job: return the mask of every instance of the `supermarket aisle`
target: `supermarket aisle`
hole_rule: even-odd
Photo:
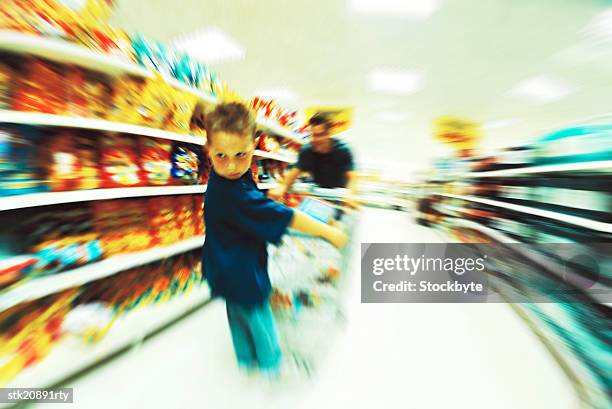
[[[334,341],[333,354],[315,379],[301,384],[289,382],[272,386],[245,378],[238,373],[232,353],[223,304],[217,301],[140,346],[69,385],[75,388],[75,404],[66,407],[105,408],[109,407],[184,408],[198,407],[217,408],[326,408],[330,407],[433,408],[538,408],[577,408],[571,386],[544,349],[507,305],[373,305],[360,303],[359,252],[355,248],[347,305],[348,326]],[[442,238],[432,231],[412,223],[405,213],[365,208],[359,230],[359,242],[439,242]]]

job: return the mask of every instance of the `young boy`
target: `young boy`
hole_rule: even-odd
[[[319,222],[301,212],[278,203],[266,197],[255,185],[250,168],[255,148],[255,120],[248,108],[240,103],[219,104],[206,118],[207,150],[213,166],[210,174],[205,200],[205,213],[206,235],[203,257],[203,269],[213,295],[226,299],[227,314],[235,351],[240,368],[248,371],[256,369],[271,375],[278,374],[281,361],[281,353],[272,314],[268,302],[271,291],[271,285],[267,269],[267,242],[278,243],[288,227],[325,239],[340,249],[348,238],[342,231]]]

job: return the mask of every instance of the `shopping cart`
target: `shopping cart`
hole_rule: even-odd
[[[281,346],[287,364],[310,376],[316,368],[316,364],[322,360],[329,351],[335,336],[344,325],[345,320],[342,308],[346,275],[349,257],[350,242],[340,251],[324,240],[291,231],[278,246],[271,246],[269,250],[269,271],[274,289],[271,302],[276,321]],[[334,223],[338,224],[351,237],[356,215],[334,205],[328,204],[329,208],[334,209]],[[319,212],[327,213],[316,203]]]

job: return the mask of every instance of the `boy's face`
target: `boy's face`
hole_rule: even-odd
[[[247,134],[243,135],[223,132],[214,133],[214,137],[208,142],[207,147],[208,153],[216,173],[221,176],[227,179],[234,180],[238,179],[250,168],[255,147],[255,143],[251,135]]]

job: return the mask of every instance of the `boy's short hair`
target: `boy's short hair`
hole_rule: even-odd
[[[325,125],[328,130],[332,127],[332,121],[329,115],[325,113],[321,112],[314,114],[309,120],[309,126]]]
[[[206,116],[206,125],[207,139],[210,141],[212,134],[220,132],[242,135],[247,134],[255,138],[255,134],[256,124],[255,117],[249,108],[244,104],[237,102],[231,102],[229,103],[222,103],[216,106],[214,110]]]

